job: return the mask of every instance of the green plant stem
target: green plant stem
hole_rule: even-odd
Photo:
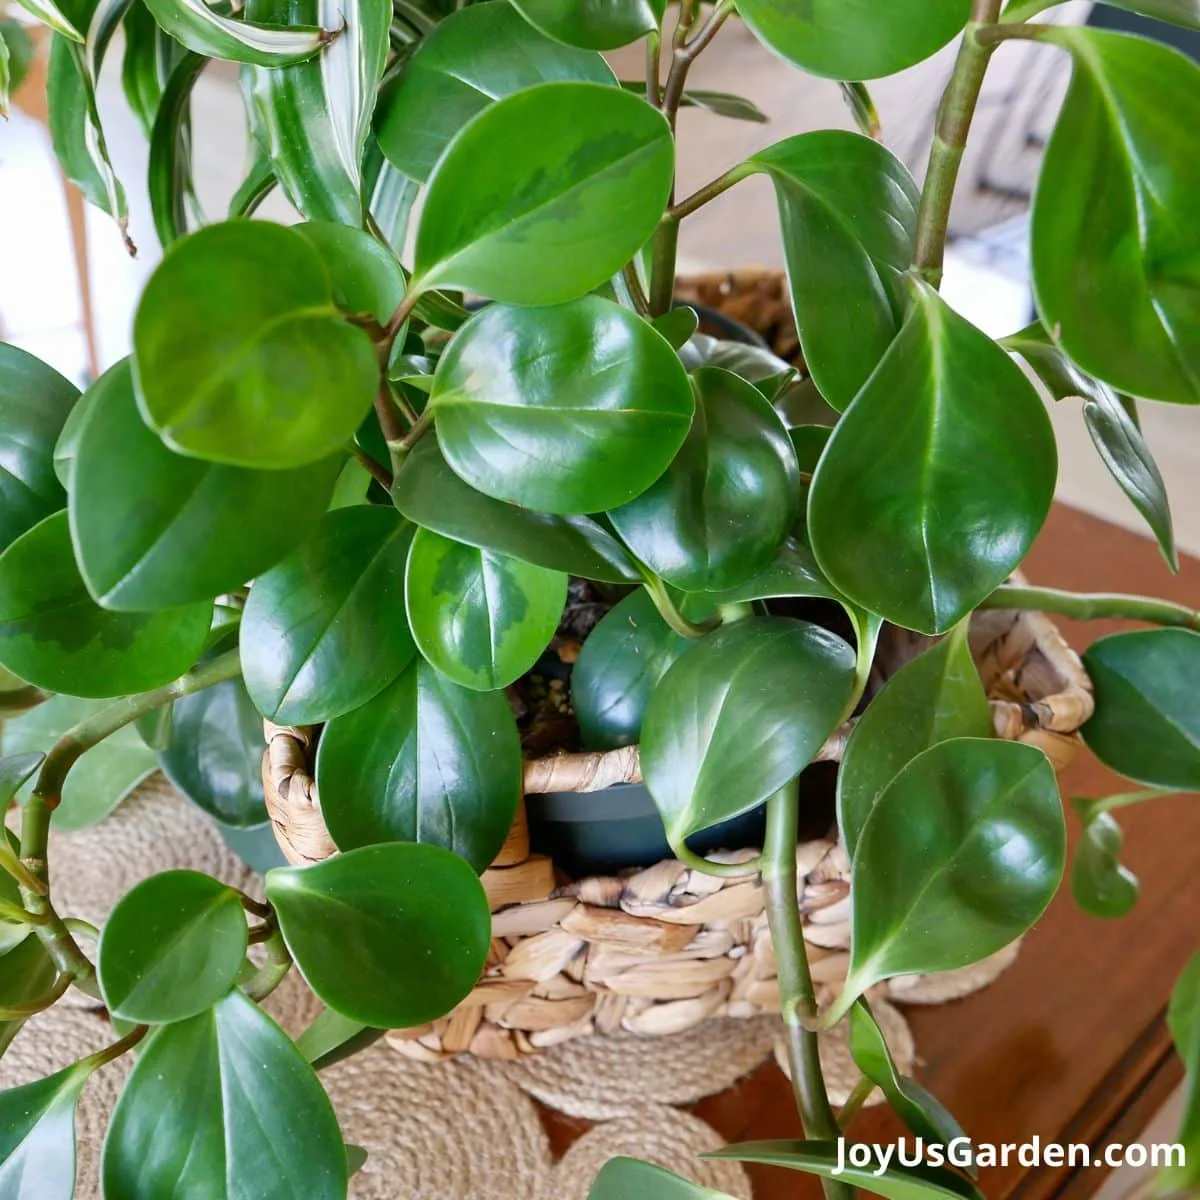
[[[649,317],[651,313],[650,304],[639,277],[636,265],[632,262],[627,264],[622,271],[622,277],[629,292],[635,310],[643,317]]]
[[[1002,23],[980,29],[977,35],[979,42],[990,50],[994,48],[1002,42],[1012,40],[1025,40],[1039,42],[1048,42],[1053,41],[1062,34],[1062,27],[1051,24],[1012,24]]]
[[[12,923],[34,925],[44,923],[46,919],[44,916],[29,912],[17,905],[0,900],[0,921]]]
[[[122,1056],[142,1041],[149,1032],[149,1026],[139,1024],[117,1041],[81,1060],[80,1066],[85,1067],[89,1074]]]
[[[647,35],[646,50],[646,96],[647,102],[656,108],[660,107],[661,101],[660,82],[662,37],[658,31]]]
[[[740,878],[758,874],[764,867],[764,856],[760,854],[752,859],[738,863],[723,863],[715,862],[690,850],[683,842],[670,844],[672,851],[676,858],[689,867],[715,877],[726,878]]]
[[[0,719],[16,716],[40,704],[49,698],[49,694],[30,684],[16,689],[0,692]]]
[[[420,297],[420,292],[410,289],[390,318],[384,330],[384,334],[388,351],[411,314]]]
[[[764,852],[763,881],[767,917],[774,950],[793,1091],[806,1136],[811,1139],[836,1139],[842,1134],[824,1083],[819,1055],[817,1034],[806,1028],[804,1021],[814,1019],[818,1009],[804,942],[797,887],[796,850],[798,835],[799,784],[795,779],[767,800],[766,835]],[[854,1195],[853,1189],[832,1179],[824,1184],[827,1200],[846,1200]]]
[[[698,638],[710,632],[720,624],[719,618],[711,618],[703,623],[695,623],[684,617],[672,599],[663,580],[647,569],[643,569],[644,585],[657,610],[671,629],[683,637]]]
[[[51,814],[61,801],[62,787],[70,770],[85,752],[140,717],[180,698],[241,674],[239,652],[235,649],[215,658],[169,684],[145,693],[120,698],[70,729],[56,742],[43,761],[32,793],[24,807],[21,831],[21,861],[35,886],[21,885],[23,905],[42,921],[34,929],[60,973],[94,998],[100,998],[94,968],[50,903],[47,849]]]
[[[393,480],[391,473],[384,468],[358,447],[356,445],[353,449],[354,456],[360,465],[386,490],[390,490]]]
[[[980,26],[994,24],[999,16],[1001,0],[973,0],[972,19],[965,31],[953,73],[938,110],[928,169],[922,193],[915,247],[914,264],[923,277],[935,286],[940,286],[952,201],[972,120],[977,106],[991,51],[976,35]]]
[[[654,236],[652,251],[649,304],[651,316],[660,316],[669,310],[674,299],[676,266],[680,225],[679,220],[667,214],[660,223]]]
[[[665,219],[679,221],[719,196],[753,173],[751,168],[744,163],[736,166],[670,208]]]
[[[38,894],[46,894],[46,885],[11,852],[8,846],[0,839],[0,869],[16,880],[21,887],[26,888]]]
[[[1071,803],[1085,825],[1101,814],[1172,795],[1177,793],[1170,789],[1152,788],[1095,799],[1075,798]]]
[[[1078,620],[1116,619],[1141,621],[1163,626],[1177,627],[1200,631],[1200,612],[1171,602],[1137,595],[1113,593],[1077,593],[1051,588],[1003,585],[986,598],[978,607],[982,609],[1023,609],[1051,612]]]
[[[266,955],[264,962],[242,986],[242,989],[251,1000],[258,1002],[273,992],[287,975],[292,965],[292,958],[284,942],[281,931],[276,927],[262,944]]]
[[[73,977],[68,974],[61,974],[47,994],[36,1001],[27,1004],[7,1006],[0,1006],[0,1020],[24,1020],[50,1008],[64,995],[73,982]]]
[[[838,1111],[838,1124],[843,1131],[847,1130],[854,1119],[875,1090],[876,1086],[873,1080],[863,1076],[856,1085],[846,1101]]]

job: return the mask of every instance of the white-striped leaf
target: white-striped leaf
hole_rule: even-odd
[[[279,66],[303,61],[314,56],[337,36],[337,30],[325,30],[313,25],[278,23],[258,23],[232,18],[215,12],[201,0],[145,0],[160,27],[189,49],[208,57],[263,66]]]
[[[80,43],[84,42],[84,36],[70,19],[50,0],[18,0],[22,7],[39,20],[58,33],[69,39]]]

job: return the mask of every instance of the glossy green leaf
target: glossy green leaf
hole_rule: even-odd
[[[628,44],[659,29],[666,6],[666,0],[581,0],[565,5],[558,0],[513,0],[513,5],[534,26],[549,37],[566,45],[595,50],[611,50]]]
[[[1085,374],[1071,361],[1039,322],[1035,322],[1020,331],[1001,340],[1001,345],[1011,352],[1018,354],[1053,398],[1058,401],[1071,397],[1078,397],[1086,401],[1093,398],[1106,389],[1105,385]]]
[[[392,5],[384,0],[249,0],[246,14],[258,23],[302,23],[341,31],[315,59],[280,67],[262,66],[252,69],[248,83],[260,140],[268,152],[275,176],[294,207],[310,220],[335,222],[356,228],[362,226],[363,162],[376,93],[386,60]]]
[[[423,656],[443,675],[464,687],[482,692],[506,688],[534,665],[553,637],[567,602],[567,575],[450,540],[428,530],[420,530],[414,538],[407,562],[406,603],[412,634]]]
[[[61,8],[50,0],[18,0],[21,6],[39,21],[72,40],[82,43],[84,39],[83,33]]]
[[[378,380],[378,363],[369,335],[343,320],[333,305],[330,280],[320,255],[302,235],[290,229],[262,222],[236,221],[210,226],[177,242],[148,281],[134,323],[135,377],[143,415],[172,448],[194,456],[245,467],[284,469],[319,461],[349,443],[373,400]]]
[[[851,963],[846,985],[828,1018],[830,1023],[873,985],[892,976],[953,970],[983,960],[1020,936],[1041,916],[1062,879],[1065,855],[1065,823],[1053,769],[1040,749],[997,739],[955,738],[924,750],[897,775],[876,802],[860,834],[853,863]]]
[[[791,0],[737,0],[738,11],[759,40],[771,50],[810,73],[839,80],[870,80],[893,74],[930,57],[964,28],[971,13],[970,0],[892,0],[882,9],[874,0],[811,0],[798,4]]]
[[[690,1182],[654,1164],[626,1157],[615,1157],[606,1162],[597,1175],[588,1194],[588,1200],[732,1200],[727,1195]]]
[[[491,918],[486,895],[472,868],[456,855],[431,844],[393,843],[350,851],[312,867],[277,869],[267,874],[267,894],[278,913],[286,943],[310,987],[328,1007],[362,1024],[385,1028],[404,1028],[423,1024],[447,1013],[472,990],[483,969],[490,940]]]
[[[681,107],[692,107],[701,109],[723,117],[760,124],[768,123],[770,118],[751,100],[745,97],[724,92],[693,88],[685,91],[682,98]]]
[[[706,366],[693,373],[696,402],[695,416],[682,447],[661,478],[634,500],[608,513],[611,522],[638,559],[669,583],[686,591],[707,591],[735,587],[767,569],[799,514],[800,477],[795,455],[783,421],[756,387],[728,371]]]
[[[385,1031],[350,1020],[331,1009],[324,1009],[296,1040],[297,1048],[315,1070],[322,1070],[359,1052],[380,1039]]]
[[[433,287],[468,289],[511,304],[554,305],[583,295],[616,274],[649,239],[662,216],[670,190],[674,164],[673,140],[666,119],[642,100],[617,88],[594,83],[550,82],[506,96],[477,115],[451,142],[430,178],[417,240],[414,287],[423,292]]]
[[[571,692],[573,705],[585,745],[591,750],[607,750],[639,742],[647,703],[666,670],[694,643],[669,629],[644,589],[638,589],[619,602],[603,617],[585,640],[571,674]]]
[[[1106,4],[1145,16],[1195,29],[1200,29],[1200,4],[1195,0],[1102,0]]]
[[[1096,712],[1082,729],[1087,746],[1107,765],[1124,776],[1158,787],[1193,791],[1200,790],[1200,714],[1195,703],[1195,681],[1200,675],[1200,633],[1182,629],[1156,629],[1110,636],[1094,642],[1084,655],[1084,664],[1095,686]]]
[[[903,666],[866,708],[849,741],[839,773],[837,789],[838,823],[848,851],[853,859],[862,831],[874,807],[890,783],[911,760],[929,747],[952,738],[987,738],[993,735],[993,724],[985,692],[970,654],[965,623],[931,648]]]
[[[191,870],[175,870],[151,876],[122,897],[104,925],[97,950],[97,971],[106,1006],[117,1017],[138,1023],[157,1024],[186,1020],[212,1007],[234,984],[247,950],[247,920],[236,890],[208,876]]]
[[[1200,69],[1183,53],[1146,39],[1096,29],[1054,28],[1045,37],[1071,51],[1076,64],[1068,95],[1047,149],[1034,206],[1031,249],[1035,290],[1043,322],[1077,365],[1120,391],[1161,401],[1200,403],[1200,226],[1191,217],[1191,198],[1200,186],[1200,166],[1193,151],[1191,131],[1200,120]]]
[[[193,201],[191,151],[191,95],[209,60],[200,55],[186,51],[174,67],[162,93],[151,132],[147,184],[156,234],[165,250],[188,232],[189,204]]]
[[[1184,1088],[1184,1111],[1175,1141],[1184,1147],[1186,1161],[1181,1165],[1175,1165],[1163,1172],[1160,1181],[1164,1194],[1187,1193],[1200,1186],[1200,954],[1191,960],[1185,968],[1173,991],[1167,1014],[1167,1022],[1178,1053],[1184,1064],[1187,1076]]]
[[[461,542],[521,559],[537,565],[602,582],[619,583],[639,580],[637,569],[622,545],[602,526],[587,516],[550,514],[497,501],[472,488],[447,466],[436,438],[428,436],[416,445],[397,477],[391,493],[397,509],[416,524]]]
[[[762,346],[710,337],[705,334],[695,334],[678,353],[689,373],[706,366],[723,368],[754,384],[772,402],[798,375],[797,369]]]
[[[405,296],[406,286],[403,270],[395,257],[373,237],[358,229],[325,221],[312,221],[293,227],[315,247],[325,263],[333,282],[333,300],[343,312],[360,315],[367,314],[384,326]]]
[[[613,73],[598,54],[557,44],[533,27],[505,0],[496,0],[456,10],[437,23],[405,65],[395,84],[382,95],[376,117],[377,134],[381,148],[392,163],[414,180],[425,181],[451,140],[469,120],[497,100],[526,88],[550,81],[586,81],[612,85]]]
[[[91,387],[85,397],[86,418],[77,432],[70,511],[72,537],[82,575],[92,595],[108,609],[150,611],[209,599],[236,589],[289,554],[316,528],[328,503],[341,462],[337,456],[289,471],[262,471],[212,463],[174,453],[144,424],[138,411],[129,360],[122,360]]]
[[[746,168],[769,174],[776,187],[794,312],[806,363],[824,398],[839,411],[845,409],[868,379],[898,333],[902,316],[897,279],[911,264],[920,193],[904,165],[878,142],[854,133],[830,130],[792,137],[754,155]],[[837,292],[839,303],[829,304],[830,292]]]
[[[844,599],[824,577],[809,548],[803,542],[790,537],[782,546],[772,562],[763,572],[740,585],[721,591],[705,593],[703,599],[711,605],[739,604],[757,600],[786,597],[803,597],[829,599],[845,604]]]
[[[612,508],[635,497],[661,476],[686,438],[695,406],[687,375],[670,345],[645,320],[609,301],[592,296],[552,308],[532,310],[493,304],[482,310],[461,329],[440,358],[430,398],[446,462],[469,484],[493,498],[555,513],[590,513]]]
[[[651,322],[656,330],[666,339],[678,353],[696,333],[699,323],[699,318],[696,310],[686,305],[677,305]]]
[[[144,0],[133,0],[122,23],[124,50],[122,65],[122,86],[128,106],[138,119],[146,136],[150,137],[164,89],[175,65],[185,52],[181,46],[158,26]]]
[[[1116,820],[1108,812],[1099,812],[1086,823],[1076,848],[1071,879],[1072,894],[1078,906],[1084,911],[1096,917],[1115,918],[1127,915],[1136,904],[1140,889],[1137,877],[1119,862],[1119,857],[1124,845],[1124,837]]]
[[[35,933],[30,933],[4,954],[0,954],[0,1006],[11,1007],[38,1003],[48,995],[58,976],[58,970]],[[25,1023],[21,1020],[0,1021],[0,1055],[4,1052]]]
[[[46,364],[14,346],[0,343],[0,551],[44,518],[64,508],[67,500],[54,469],[55,444],[79,395],[78,389]]]
[[[337,717],[369,701],[397,677],[416,653],[404,610],[404,570],[414,528],[394,511],[382,507],[358,505],[328,513],[309,542],[253,584],[243,617],[240,640],[243,674],[255,706],[271,720],[289,724],[311,724]]]
[[[957,1140],[968,1141],[967,1136],[957,1121],[932,1094],[914,1080],[901,1074],[896,1066],[884,1035],[865,1001],[860,999],[850,1011],[849,1042],[851,1055],[861,1072],[882,1090],[889,1104],[908,1130],[925,1144],[946,1146]]]
[[[849,1187],[858,1188],[890,1200],[983,1200],[983,1196],[972,1183],[956,1172],[943,1167],[926,1166],[916,1167],[891,1166],[882,1174],[876,1174],[877,1166],[855,1167],[844,1159],[846,1143],[811,1141],[766,1141],[730,1145],[708,1153],[705,1157],[730,1159],[791,1169],[827,1179],[836,1179]]]
[[[814,477],[808,504],[808,528],[816,558],[833,584],[860,606],[906,628],[932,634],[949,629],[1009,576],[1025,555],[1047,516],[1056,481],[1056,445],[1042,402],[1017,365],[997,345],[956,313],[927,285],[913,281],[913,308],[883,361],[837,425]]]
[[[52,815],[52,828],[61,832],[82,828],[101,820],[156,768],[156,757],[131,726],[126,726],[85,752],[74,764],[63,786],[61,802]],[[70,729],[103,709],[108,702],[56,696],[17,718],[7,719],[0,730],[0,740],[5,756],[45,751]],[[27,783],[20,794],[27,795],[31,785]]]
[[[0,1194],[15,1200],[70,1200],[75,1192],[75,1106],[90,1073],[86,1066],[76,1065],[23,1086],[0,1092]]]
[[[664,822],[669,842],[676,847],[690,835],[754,808],[796,776],[810,762],[840,719],[854,684],[854,654],[843,640],[811,624],[779,618],[753,618],[726,625],[699,641],[665,673],[651,697],[643,723],[641,747],[642,774]]]
[[[317,751],[317,779],[325,822],[336,844],[344,851],[383,842],[426,842],[454,852],[480,872],[487,867],[501,847],[511,825],[521,792],[522,772],[519,738],[514,718],[503,693],[473,691],[458,686],[418,659],[396,682],[369,703],[328,723]]]
[[[345,1200],[347,1189],[346,1152],[332,1107],[313,1071],[286,1035],[244,995],[235,989],[205,1013],[155,1031],[139,1055],[114,1112],[104,1148],[102,1176],[106,1200],[144,1200],[152,1196],[220,1196],[232,1200]]]
[[[222,823],[238,827],[253,827],[268,820],[264,800],[261,771],[264,743],[262,721],[242,682],[234,678],[174,702],[168,743],[158,756],[159,765],[170,781],[194,803]]]
[[[66,512],[49,517],[23,535],[0,556],[0,663],[28,682],[51,691],[93,697],[115,696],[157,688],[184,673],[196,661],[207,635],[212,606],[206,602],[149,614],[116,613],[99,607],[89,595],[73,556]]]
[[[271,23],[259,24],[218,13],[202,0],[144,0],[159,26],[188,49],[205,57],[270,67],[302,61],[315,55],[336,36],[336,26],[329,32],[313,26]]]

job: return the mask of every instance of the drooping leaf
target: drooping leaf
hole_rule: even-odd
[[[382,1037],[385,1031],[350,1020],[331,1009],[324,1009],[296,1040],[297,1048],[314,1069],[320,1071],[366,1048]]]
[[[1120,826],[1110,813],[1100,811],[1087,821],[1076,849],[1071,879],[1072,894],[1079,907],[1091,915],[1104,918],[1114,918],[1127,915],[1136,904],[1140,889],[1138,878],[1118,860],[1125,841]]]
[[[1200,223],[1191,218],[1191,199],[1200,185],[1200,167],[1192,150],[1191,131],[1200,120],[1200,68],[1180,52],[1150,40],[1096,29],[1055,27],[1045,37],[1071,51],[1076,63],[1069,92],[1047,150],[1035,199],[1032,230],[1032,256],[1035,290],[1042,321],[1077,365],[1118,390],[1155,400],[1200,403]]]
[[[738,0],[738,11],[761,42],[776,53],[810,73],[838,80],[870,80],[893,74],[930,57],[964,28],[971,13],[970,0],[892,0],[883,8],[872,0],[809,0],[798,4],[791,0]]]
[[[97,971],[106,1006],[113,1015],[134,1023],[161,1024],[184,1020],[206,1011],[231,989],[246,956],[247,922],[237,891],[205,874],[188,870],[173,870],[149,877],[121,898],[103,927],[97,950]]]
[[[122,65],[122,86],[129,108],[137,117],[146,136],[150,137],[164,89],[174,67],[186,51],[157,25],[144,0],[133,0],[123,19],[124,54]]]
[[[404,570],[414,528],[394,511],[378,506],[357,505],[328,513],[309,542],[254,583],[243,616],[240,639],[243,674],[255,706],[271,720],[289,724],[309,724],[329,720],[357,708],[377,695],[407,667],[416,652],[404,609]]]
[[[223,824],[239,827],[256,827],[268,819],[264,801],[261,770],[264,745],[262,722],[241,680],[232,679],[176,701],[172,707],[170,735],[166,747],[158,753],[158,762],[166,776],[186,797]]]
[[[855,1063],[865,1076],[881,1089],[894,1112],[899,1116],[908,1130],[927,1145],[946,1146],[957,1140],[968,1141],[967,1136],[957,1121],[932,1094],[914,1080],[901,1074],[896,1066],[884,1035],[865,1001],[860,999],[850,1011],[849,1036],[850,1050]]]
[[[561,45],[534,28],[505,0],[495,0],[462,8],[449,14],[424,38],[392,86],[381,97],[376,122],[378,141],[385,155],[403,174],[424,182],[451,140],[468,121],[500,98],[544,82],[577,80],[612,85],[613,73],[598,54]]]
[[[719,91],[692,88],[684,91],[680,107],[692,107],[704,110],[723,117],[759,124],[769,123],[769,117],[751,100],[742,96]],[[644,90],[644,84],[639,86]]]
[[[896,975],[952,970],[983,960],[1020,936],[1041,916],[1061,881],[1065,857],[1065,824],[1053,769],[1040,749],[997,739],[956,738],[936,744],[918,755],[896,776],[876,802],[860,834],[852,874],[852,936],[850,971],[844,988],[827,1019],[830,1023],[873,985]]]
[[[501,847],[512,823],[521,791],[522,771],[519,738],[514,718],[503,693],[473,691],[457,686],[418,658],[398,680],[369,703],[330,722],[323,733],[317,755],[317,779],[326,826],[342,851],[389,841],[433,844],[456,853],[479,872],[487,867]]]
[[[412,634],[423,656],[443,675],[465,688],[488,692],[507,687],[533,666],[553,637],[567,600],[567,575],[447,539],[429,530],[420,530],[414,538],[407,562],[406,603]]]
[[[321,256],[332,278],[334,301],[343,312],[356,315],[368,315],[384,326],[404,297],[406,286],[403,270],[394,255],[371,236],[358,229],[325,221],[310,221],[293,227],[312,244]]]
[[[811,624],[780,618],[750,618],[722,627],[702,639],[668,669],[651,696],[642,727],[641,764],[645,780],[664,822],[669,843],[679,845],[690,835],[756,807],[791,780],[808,764],[834,729],[852,692],[855,655],[842,639]],[[777,696],[786,694],[788,703],[780,707]]]
[[[462,288],[513,304],[554,305],[583,296],[618,272],[649,239],[662,216],[670,189],[674,162],[673,140],[666,119],[642,100],[617,88],[594,83],[553,82],[531,87],[497,101],[474,118],[455,137],[431,174],[416,243],[414,287],[423,292],[435,288]]]
[[[66,512],[51,515],[19,538],[0,557],[0,663],[28,682],[50,691],[93,697],[115,696],[148,690],[166,683],[185,672],[196,660],[207,636],[212,603],[195,604],[151,614],[116,613],[99,607],[89,595],[74,558]]]
[[[766,1141],[730,1145],[708,1153],[705,1157],[732,1159],[738,1161],[764,1164],[803,1172],[827,1179],[837,1179],[847,1185],[893,1200],[983,1200],[983,1195],[969,1180],[948,1168],[927,1166],[913,1167],[891,1166],[880,1175],[874,1164],[866,1167],[853,1166],[845,1157],[845,1143],[814,1141]]]
[[[1200,790],[1200,716],[1195,703],[1195,681],[1200,671],[1200,633],[1182,629],[1155,629],[1109,636],[1095,641],[1084,654],[1084,663],[1095,686],[1097,710],[1082,730],[1087,745],[1105,764],[1121,774],[1152,786],[1191,791]]]
[[[903,666],[879,693],[860,718],[849,741],[838,777],[838,823],[848,851],[853,858],[861,832],[879,798],[899,772],[922,751],[951,738],[987,738],[993,734],[993,725],[986,696],[968,647],[965,623],[933,647]]]
[[[758,390],[732,372],[705,366],[692,374],[697,406],[685,442],[663,475],[643,494],[609,513],[610,520],[637,558],[669,583],[688,592],[734,588],[768,568],[797,517],[800,504],[800,478],[794,452],[781,418]]]
[[[260,24],[220,14],[202,0],[144,0],[159,26],[189,50],[206,57],[262,66],[280,66],[309,59],[315,55],[337,35],[336,27],[329,31],[313,26],[276,24]]]
[[[18,0],[22,7],[39,21],[48,26],[56,32],[72,40],[81,43],[85,40],[81,29],[65,14],[61,8],[50,0]]]
[[[167,248],[188,232],[189,202],[192,198],[191,137],[191,94],[209,60],[189,51],[182,54],[170,73],[158,105],[151,133],[148,172],[148,189],[156,233],[163,248]]]
[[[82,576],[93,596],[108,609],[152,611],[208,599],[236,589],[289,554],[316,528],[327,506],[340,465],[339,456],[288,471],[262,471],[214,463],[174,453],[144,424],[138,411],[129,359],[120,361],[87,390],[85,419],[77,432],[70,511],[72,537]]]
[[[76,1065],[23,1086],[0,1092],[0,1194],[18,1200],[26,1195],[41,1200],[70,1200],[75,1191],[75,1106],[90,1073],[85,1066]],[[26,1190],[31,1184],[37,1191]]]
[[[602,618],[584,642],[571,674],[572,701],[585,745],[591,750],[607,750],[639,742],[647,702],[664,673],[694,642],[670,630],[644,589],[637,589],[618,603]]]
[[[244,178],[230,199],[228,214],[230,219],[251,217],[262,203],[278,184],[270,158],[256,140],[250,152],[250,159]]]
[[[46,364],[14,346],[0,343],[0,551],[44,518],[65,507],[66,496],[56,476],[53,457],[57,440],[79,395],[78,389]]]
[[[598,51],[617,49],[658,30],[664,15],[667,0],[582,0],[566,6],[556,0],[513,0],[513,5],[534,26],[549,37],[564,44]]]
[[[1184,1163],[1173,1165],[1162,1173],[1160,1181],[1164,1194],[1187,1193],[1195,1189],[1200,1182],[1200,954],[1191,960],[1185,968],[1173,991],[1167,1014],[1167,1022],[1177,1051],[1185,1066],[1184,1111],[1175,1141],[1184,1147]]]
[[[283,1031],[239,991],[233,990],[204,1013],[154,1031],[138,1057],[115,1110],[104,1147],[102,1170],[104,1193],[108,1200],[143,1200],[151,1196],[222,1196],[232,1200],[345,1200],[347,1192],[347,1156],[333,1109],[314,1072]]]
[[[451,467],[469,484],[493,498],[550,512],[584,514],[612,508],[639,495],[663,473],[686,437],[694,409],[692,391],[682,365],[668,343],[647,322],[610,301],[592,295],[554,308],[533,310],[494,304],[480,311],[458,333],[440,358],[429,402],[435,414],[441,449]]]
[[[588,1194],[588,1200],[664,1200],[732,1200],[727,1195],[692,1183],[654,1164],[626,1157],[615,1157],[606,1162],[597,1175]]]
[[[152,275],[144,291],[134,323],[135,378],[143,414],[167,444],[181,453],[246,467],[285,469],[319,461],[349,443],[375,395],[379,369],[369,335],[344,321],[333,305],[328,274],[317,251],[296,231],[263,222],[236,221],[210,226],[179,241]]]
[[[878,142],[851,132],[829,130],[792,137],[754,155],[745,168],[769,174],[776,187],[794,311],[806,363],[822,395],[838,411],[845,409],[864,385],[900,330],[903,313],[898,278],[912,263],[919,193],[906,167]],[[840,302],[828,303],[833,291]]]
[[[472,990],[484,967],[492,925],[485,892],[468,863],[437,846],[395,842],[349,851],[312,867],[276,869],[267,875],[267,894],[278,914],[286,943],[310,987],[328,1007],[355,1021],[380,1028],[404,1028],[423,1024],[447,1013]]]
[[[52,815],[52,828],[61,832],[83,828],[102,819],[157,767],[155,756],[131,726],[126,726],[85,752],[74,764],[63,787],[61,802]],[[67,696],[55,696],[36,708],[18,717],[6,720],[0,730],[0,740],[5,756],[46,750],[70,729],[106,707],[106,701],[78,699]],[[27,795],[32,784],[27,784],[20,794]]]
[[[913,308],[879,367],[836,426],[813,480],[808,506],[808,530],[817,560],[833,584],[860,606],[906,628],[932,634],[948,630],[1006,578],[1022,559],[1047,516],[1056,481],[1056,450],[1053,432],[1040,399],[1017,365],[997,345],[956,313],[925,283],[912,282]]]
[[[602,582],[619,583],[639,580],[637,569],[624,548],[602,525],[584,515],[555,515],[501,502],[473,489],[447,466],[436,438],[428,436],[416,445],[398,474],[391,493],[397,509],[416,524],[458,541],[521,559],[537,565]]]

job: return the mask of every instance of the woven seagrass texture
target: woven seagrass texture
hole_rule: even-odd
[[[411,1058],[431,1062],[468,1052],[486,1058],[513,1060],[578,1037],[624,1031],[645,1036],[678,1033],[717,1017],[749,1018],[778,1012],[779,993],[760,877],[716,878],[672,860],[616,876],[567,880],[546,857],[531,854],[522,812],[503,850],[482,878],[493,910],[493,938],[484,978],[452,1014],[430,1025],[390,1034],[390,1044]],[[1080,663],[1051,622],[1039,613],[994,611],[975,614],[968,639],[990,700],[997,736],[1038,745],[1061,770],[1077,750],[1077,731],[1092,712],[1092,688]],[[850,865],[842,845],[826,838],[797,846],[797,872],[801,912],[815,980],[827,998],[844,983],[848,964]],[[295,862],[319,861],[336,851],[320,817],[320,803],[310,767],[315,732],[267,725],[266,800],[283,850]],[[584,791],[641,779],[636,746],[604,754],[566,754],[526,763],[525,792]],[[893,981],[884,994],[926,1003],[961,995],[989,981],[1012,957],[984,965],[955,981]],[[930,644],[928,639],[888,629],[876,662],[885,677]],[[852,726],[849,722],[828,740],[819,757],[839,761]],[[748,848],[713,857],[745,862],[756,853]]]

